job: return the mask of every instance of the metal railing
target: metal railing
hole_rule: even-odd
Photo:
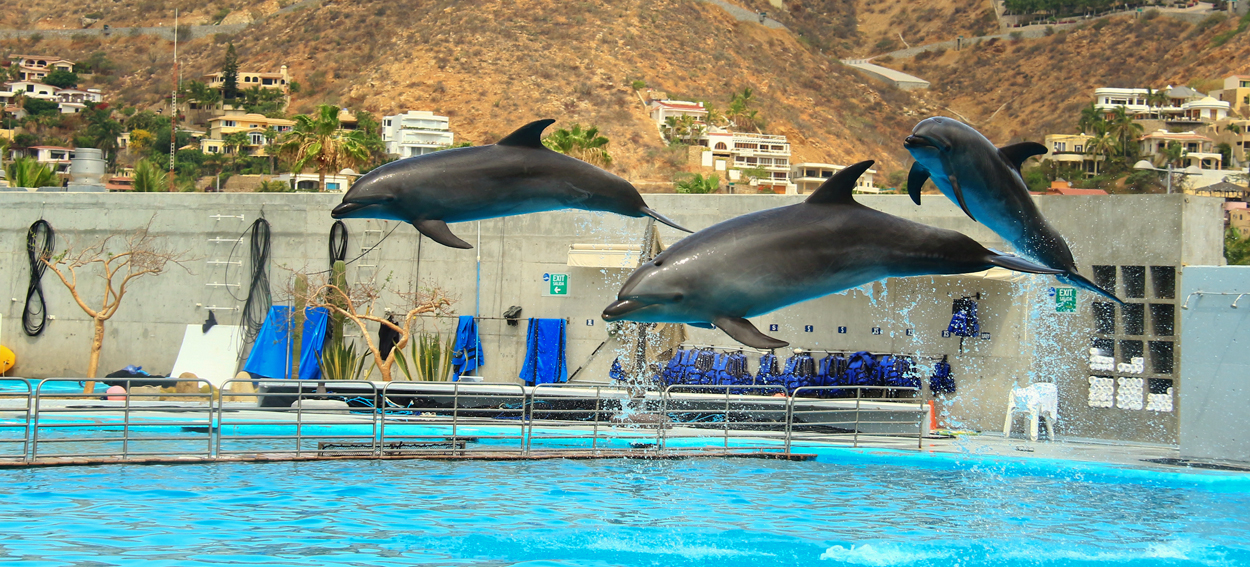
[[[151,379],[124,381],[126,392],[84,394],[63,386],[80,379],[60,378],[35,381],[0,379],[0,463],[149,461],[274,460],[330,458],[532,458],[552,456],[677,455],[705,452],[766,452],[789,456],[794,445],[847,444],[858,448],[866,438],[890,438],[873,442],[899,447],[899,441],[914,438],[918,448],[926,431],[928,406],[923,398],[890,398],[882,387],[803,387],[789,393],[779,385],[675,385],[662,389],[603,384],[546,384],[529,388],[513,383],[314,381],[229,380],[218,388],[201,379]],[[891,388],[893,392],[916,392],[916,388]]]

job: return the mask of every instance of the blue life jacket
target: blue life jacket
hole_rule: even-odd
[[[781,379],[777,367],[777,359],[773,353],[761,355],[759,363],[759,370],[755,380],[755,385],[781,385]],[[766,395],[772,393],[765,389],[756,389],[753,393]]]
[[[609,371],[609,376],[612,380],[621,381],[625,381],[627,378],[620,363],[620,359],[618,356],[613,362]]]
[[[821,360],[818,375],[818,385],[829,387],[847,385],[847,372],[848,362],[846,356],[839,354],[829,354]],[[846,390],[823,390],[820,397],[839,397],[847,394]]]
[[[673,385],[678,383],[683,373],[685,368],[692,360],[691,356],[694,351],[690,350],[679,350],[668,363],[661,374],[661,382],[665,387]]]
[[[847,385],[858,386],[876,386],[881,385],[876,382],[878,377],[876,370],[877,364],[872,355],[865,351],[860,351],[851,355],[848,360],[847,375]]]
[[[899,379],[897,364],[898,358],[893,355],[884,355],[878,363],[877,380],[880,385],[889,386],[894,386],[898,385]]]
[[[967,297],[963,297],[954,301],[952,310],[953,314],[948,330],[952,335],[964,337],[973,337],[979,335],[979,325],[977,311],[977,304],[974,299]]]
[[[701,350],[695,352],[691,365],[687,367],[686,371],[682,378],[681,384],[696,385],[711,383],[704,381],[706,373],[710,371],[714,362],[716,355],[712,350]]]
[[[897,357],[896,365],[898,369],[897,387],[914,388],[920,389],[921,385],[921,381],[919,376],[916,371],[916,364],[914,359],[910,357],[905,356],[901,357]]]
[[[816,385],[816,371],[814,358],[807,354],[797,354],[787,360],[786,369],[782,378],[788,393],[793,394],[797,389]],[[812,396],[817,395],[814,391],[805,393],[805,395]]]
[[[930,389],[933,394],[953,394],[956,390],[956,386],[953,378],[951,374],[951,365],[944,360],[935,365],[934,372],[930,379]]]

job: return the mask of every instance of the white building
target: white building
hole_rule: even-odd
[[[428,154],[454,144],[454,135],[449,128],[449,118],[442,116],[438,116],[429,111],[414,111],[410,110],[402,114],[384,117],[382,123],[382,138],[386,145],[386,152],[404,158]]]
[[[808,194],[813,192],[835,174],[846,168],[847,166],[813,162],[795,163],[791,170],[791,179],[796,186],[798,194]],[[857,179],[854,191],[864,193],[879,193],[880,189],[874,185],[873,181],[876,170],[869,169]]]
[[[294,181],[294,187],[296,191],[317,192],[321,176],[317,173],[300,173],[296,174],[284,173],[275,178],[289,185]],[[343,169],[337,174],[330,174],[325,176],[325,185],[323,192],[345,192],[360,174],[350,169]]]
[[[1173,122],[1213,122],[1227,118],[1231,106],[1229,102],[1215,99],[1187,87],[1175,87],[1170,86],[1160,90],[1167,96],[1168,102],[1155,106],[1147,102],[1152,90],[1144,88],[1100,88],[1095,90],[1095,107],[1100,111],[1107,113],[1113,112],[1119,107],[1124,107],[1130,116],[1137,118],[1155,118]]]
[[[1201,169],[1219,170],[1222,166],[1222,154],[1214,150],[1214,141],[1210,138],[1194,132],[1185,132],[1175,133],[1160,129],[1142,137],[1141,142],[1142,155],[1154,162],[1156,157],[1162,155],[1169,144],[1176,141],[1186,153],[1183,159],[1183,167],[1195,167]]]
[[[707,111],[702,102],[696,102],[672,100],[654,100],[649,103],[651,117],[659,127],[663,128],[668,118],[672,117],[679,118],[683,116],[691,116],[701,124],[706,122]]]
[[[29,55],[11,55],[10,59],[17,68],[17,77],[24,81],[39,81],[55,70],[73,71],[74,62],[56,57]]]
[[[16,149],[10,151],[10,158],[28,157],[33,158],[38,162],[47,166],[55,173],[69,175],[70,161],[73,156],[74,148],[54,146],[33,146],[24,150]]]
[[[705,134],[697,143],[707,148],[703,153],[703,167],[713,167],[715,171],[742,170],[759,168],[765,172],[764,178],[752,179],[750,185],[760,190],[771,191],[775,193],[794,194],[797,190],[797,186],[790,182],[790,164],[791,148],[785,136],[777,135],[733,132],[717,128]],[[736,180],[736,176],[730,175],[730,180]]]
[[[16,93],[32,98],[55,101],[57,88],[46,84],[30,81],[15,81],[4,84],[8,89]]]

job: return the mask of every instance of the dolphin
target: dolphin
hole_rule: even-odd
[[[680,230],[692,232],[648,207],[634,186],[622,178],[582,161],[548,149],[541,142],[542,131],[555,120],[543,119],[525,125],[493,145],[446,150],[396,161],[376,168],[356,181],[331,213],[332,218],[368,218],[397,220],[411,223],[420,233],[445,246],[466,249],[473,247],[452,233],[447,224],[568,208],[610,212],[631,217],[648,216]]]
[[[1030,157],[1047,153],[1045,146],[1034,142],[1025,142],[997,148],[979,132],[964,123],[946,117],[932,117],[919,122],[903,145],[916,160],[908,175],[908,192],[915,203],[920,204],[922,183],[931,178],[943,194],[959,205],[970,218],[985,225],[1012,245],[1022,256],[1063,272],[1055,277],[1063,282],[1090,290],[1121,303],[1121,300],[1078,273],[1073,254],[1060,234],[1042,215],[1029,193],[1020,171],[1021,164]]]
[[[773,349],[789,343],[762,334],[747,318],[888,277],[979,272],[996,266],[1031,273],[1061,273],[1014,256],[992,252],[961,233],[924,225],[868,208],[854,201],[852,194],[857,178],[874,163],[866,161],[845,168],[824,183],[802,203],[756,212],[724,221],[681,240],[640,267],[626,280],[615,301],[603,311],[604,320],[685,323],[706,328],[718,327],[734,339],[751,347]]]

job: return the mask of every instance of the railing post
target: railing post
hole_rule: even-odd
[[[375,418],[375,435],[374,458],[381,458],[385,445],[385,433],[386,417],[387,391],[391,383],[388,382],[383,388],[379,397],[375,386],[374,392]]]
[[[784,452],[788,457],[791,451],[793,424],[793,420],[794,396],[788,396],[786,404],[784,445]],[[794,392],[797,396],[798,389]]]
[[[209,460],[216,460],[216,455],[214,450],[217,427],[215,427],[214,410],[215,406],[214,397],[219,404],[221,396],[220,391],[210,382],[208,382],[209,387],[208,398],[208,444],[206,453]]]
[[[601,386],[595,385],[595,392],[594,425],[592,435],[592,451],[597,452],[597,443],[599,428],[599,414],[601,406]]]
[[[730,388],[726,385],[724,389],[725,395],[725,401],[723,435],[723,446],[725,450],[728,450],[729,427],[729,406],[730,408],[729,392]]]
[[[296,445],[296,456],[297,458],[302,456],[302,403],[304,384],[303,382],[297,382],[297,400]],[[295,380],[299,380],[297,376]]]
[[[860,425],[860,411],[862,395],[862,386],[856,386],[856,393],[855,418],[855,425],[853,435],[853,447],[858,448],[858,436]]]
[[[127,385],[126,392],[124,396],[124,418],[123,441],[123,460],[128,460],[129,429],[130,421],[130,405],[132,385],[131,379],[127,379],[126,383]],[[93,394],[94,392],[94,384],[93,386]]]
[[[23,441],[23,459],[26,463],[30,463],[32,459],[31,453],[32,421],[32,404],[35,400],[35,391],[32,389],[29,381],[24,381],[27,386],[28,392],[26,412],[25,427]]]
[[[452,439],[452,454],[454,455],[456,451],[458,440],[458,412],[459,406],[458,399],[459,387],[460,383],[457,381],[453,383],[453,406]]]

